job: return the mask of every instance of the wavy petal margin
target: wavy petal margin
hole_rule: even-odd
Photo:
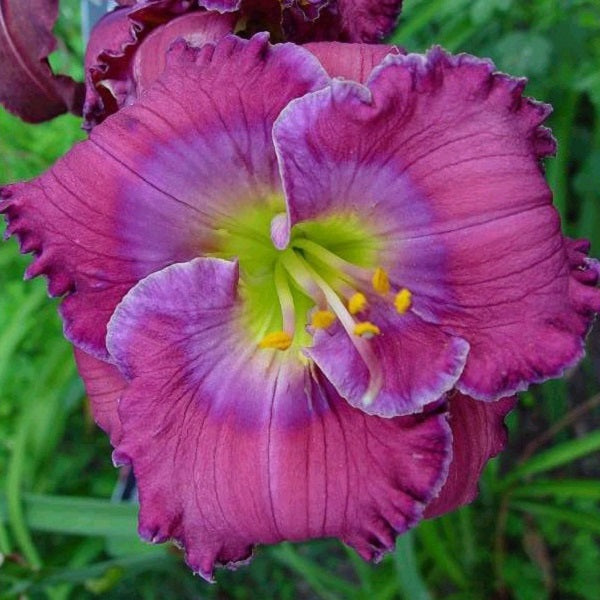
[[[438,496],[426,507],[425,518],[433,518],[454,510],[473,501],[477,495],[480,476],[488,461],[503,450],[507,442],[508,433],[503,419],[515,408],[518,400],[514,397],[506,398],[493,402],[481,402],[459,393],[453,393],[448,398],[453,454],[447,479]]]
[[[60,307],[67,338],[83,351],[106,360],[105,327],[121,297],[143,277],[172,263],[189,260],[213,249],[215,231],[249,202],[255,202],[281,191],[278,167],[271,136],[273,121],[290,100],[326,85],[329,79],[317,60],[306,50],[288,43],[271,47],[265,34],[258,34],[249,41],[230,36],[215,44],[205,44],[200,50],[181,43],[174,47],[165,74],[141,100],[94,129],[90,139],[77,145],[50,170],[32,182],[15,184],[0,190],[0,212],[7,214],[7,233],[19,237],[22,251],[35,253],[35,259],[26,272],[27,277],[46,275],[51,296],[66,296]]]
[[[492,63],[467,55],[451,56],[436,47],[426,55],[389,55],[374,71],[366,85],[334,80],[331,86],[292,102],[275,123],[274,134],[284,181],[291,227],[299,221],[348,212],[359,215],[382,240],[381,262],[397,286],[411,289],[417,314],[470,343],[469,357],[457,388],[474,398],[491,401],[525,389],[532,383],[557,377],[583,357],[584,339],[600,301],[592,263],[584,260],[584,251],[574,255],[560,230],[560,222],[539,160],[555,151],[554,139],[542,123],[551,109],[522,96],[524,81],[497,73]]]
[[[347,42],[380,43],[394,29],[402,8],[402,0],[314,0],[308,3],[300,0],[288,3],[289,7],[283,12],[283,24],[286,38],[298,43],[333,40]],[[307,10],[307,4],[316,4],[312,11]]]
[[[86,53],[86,94],[83,112],[85,117],[84,128],[89,130],[119,109],[132,103],[162,74],[166,64],[167,51],[176,39],[182,38],[195,46],[200,46],[204,43],[214,42],[232,32],[237,16],[229,13],[223,15],[217,12],[195,11],[190,12],[191,4],[173,0],[152,0],[142,5],[136,5],[109,13],[97,23],[92,31]]]
[[[447,473],[451,441],[443,404],[420,416],[389,419],[373,418],[349,406],[316,369],[307,369],[297,358],[249,345],[240,321],[242,303],[237,300],[238,265],[218,259],[200,259],[171,266],[142,280],[121,302],[109,326],[108,346],[121,371],[132,380],[118,407],[124,431],[113,457],[118,464],[132,463],[139,487],[141,508],[138,531],[147,541],[160,542],[173,538],[185,548],[189,566],[210,581],[215,564],[234,565],[249,558],[255,544],[336,536],[355,548],[366,559],[376,559],[393,548],[396,536],[419,521],[427,502],[437,495]]]
[[[52,30],[58,14],[58,0],[1,0],[0,5],[0,102],[6,109],[28,122],[36,123],[48,120],[68,111],[81,115],[84,91],[84,87],[67,76],[53,74],[48,61],[49,54],[54,50],[56,43]]]
[[[382,332],[365,343],[371,360],[365,361],[355,343],[339,323],[328,329],[315,332],[313,346],[305,350],[306,355],[315,361],[340,394],[353,406],[369,414],[384,417],[399,416],[421,412],[428,405],[436,401],[453,388],[462,373],[468,355],[469,345],[464,339],[446,334],[439,326],[424,321],[411,311],[403,315],[397,313],[391,301],[370,297],[367,309],[361,313],[361,318],[377,324]]]

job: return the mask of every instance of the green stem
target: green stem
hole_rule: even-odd
[[[11,548],[10,541],[7,530],[0,521],[0,554],[6,555],[11,553]]]
[[[25,465],[24,460],[27,453],[27,439],[29,428],[28,411],[24,410],[21,417],[13,449],[7,469],[6,488],[7,508],[9,524],[19,547],[24,556],[32,568],[37,571],[42,567],[42,561],[32,540],[25,518],[21,499],[21,489]]]

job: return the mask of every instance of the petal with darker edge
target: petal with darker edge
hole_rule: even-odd
[[[48,172],[33,181],[2,188],[0,210],[8,215],[8,233],[18,235],[23,252],[33,252],[37,256],[27,271],[27,276],[47,275],[52,296],[67,295],[60,308],[65,324],[65,334],[76,346],[97,357],[106,359],[105,326],[122,296],[143,277],[172,263],[188,260],[214,248],[216,228],[236,216],[245,203],[258,203],[281,189],[278,167],[271,136],[272,122],[291,99],[327,84],[328,78],[318,62],[309,52],[290,44],[270,46],[265,35],[260,34],[247,41],[232,36],[195,50],[182,43],[172,50],[170,67],[143,99],[94,129],[90,139],[77,145]]]
[[[385,417],[404,415],[422,411],[425,406],[437,400],[453,387],[461,374],[468,354],[469,346],[465,340],[446,334],[437,326],[424,321],[411,311],[402,315],[397,313],[391,301],[380,299],[373,295],[369,299],[369,308],[361,313],[361,318],[376,324],[381,333],[367,340],[345,331],[339,323],[330,329],[315,331],[313,346],[304,351],[313,359],[342,396],[353,406],[367,413]]]
[[[237,293],[237,264],[217,259],[199,259],[183,264],[173,265],[141,281],[121,302],[109,326],[108,346],[120,369],[132,380],[118,407],[124,431],[114,457],[118,463],[132,463],[140,490],[140,535],[156,543],[175,538],[185,549],[190,567],[210,579],[215,564],[234,564],[250,557],[255,544],[335,535],[354,547],[365,558],[374,560],[393,547],[396,535],[419,521],[426,503],[436,495],[446,476],[450,442],[443,406],[417,416],[388,419],[367,416],[342,400],[318,370],[306,368],[299,360],[276,350],[260,350],[248,341]]]
[[[585,336],[599,303],[600,292],[588,277],[583,282],[577,273],[592,270],[581,255],[576,266],[568,257],[568,243],[560,232],[560,223],[539,161],[554,150],[554,140],[542,124],[550,109],[522,96],[524,82],[495,72],[492,63],[465,55],[453,57],[436,48],[425,55],[388,56],[374,72],[367,86],[336,81],[329,87],[292,102],[274,126],[288,203],[290,224],[344,211],[358,213],[382,241],[380,261],[397,284],[412,291],[416,313],[450,333],[466,339],[471,347],[466,367],[456,387],[478,399],[493,400],[527,388],[528,384],[559,376],[582,357]]]

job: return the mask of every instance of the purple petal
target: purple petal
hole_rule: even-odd
[[[336,40],[347,42],[379,43],[394,29],[402,6],[402,0],[319,0],[311,3],[313,10],[307,10],[306,3],[296,0],[287,3],[289,7],[284,12],[284,28],[287,38],[297,42]]]
[[[195,12],[181,16],[170,21],[163,26],[156,29],[142,42],[133,60],[133,75],[136,87],[136,96],[138,97],[155,82],[165,69],[168,49],[176,39],[183,38],[191,47],[201,47],[204,43],[217,41],[233,31],[235,23],[235,16],[230,14],[221,15],[217,13],[205,12]]]
[[[198,5],[207,9],[215,11],[222,13],[235,11],[239,9],[242,2],[242,0],[198,0]]]
[[[343,44],[336,42],[315,42],[304,44],[306,48],[318,58],[330,77],[339,77],[361,83],[365,83],[375,67],[379,65],[388,54],[398,54],[402,52],[397,46],[378,44]]]
[[[316,59],[302,48],[291,45],[270,46],[263,34],[246,41],[232,36],[198,51],[180,43],[171,54],[171,64],[159,81],[141,100],[93,130],[90,140],[76,146],[48,172],[30,183],[21,183],[3,189],[0,210],[8,215],[8,232],[19,236],[23,252],[34,252],[37,257],[26,273],[31,277],[42,274],[48,276],[50,293],[55,296],[67,295],[61,307],[67,337],[82,350],[105,360],[105,327],[120,299],[139,279],[171,263],[188,260],[214,248],[215,221],[237,214],[245,202],[255,202],[280,190],[278,167],[271,136],[273,121],[290,100],[324,85],[328,79]]]
[[[86,97],[84,109],[85,127],[89,130],[109,115],[132,102],[159,77],[165,68],[167,51],[173,42],[181,37],[194,46],[200,46],[204,43],[216,41],[233,30],[236,15],[201,12],[188,12],[193,7],[185,3],[161,0],[152,0],[142,5],[136,5],[129,9],[116,10],[106,15],[93,29],[86,53],[86,68],[87,76]]]
[[[52,73],[47,57],[54,49],[57,43],[51,32],[57,17],[58,7],[57,0],[4,0],[0,5],[0,103],[8,110],[26,121],[35,123],[47,120],[68,111],[80,114],[83,100],[83,86],[65,76],[57,76]]]
[[[380,262],[397,285],[413,292],[415,313],[468,341],[471,347],[465,370],[456,387],[477,399],[493,400],[527,388],[528,384],[558,376],[582,357],[584,336],[599,305],[600,290],[594,288],[592,269],[583,252],[569,262],[568,249],[538,161],[555,149],[552,137],[541,125],[550,108],[522,97],[523,82],[494,72],[492,63],[464,55],[452,57],[435,48],[427,55],[389,56],[374,72],[367,86],[335,80],[330,87],[294,101],[283,113],[273,129],[279,153],[291,224],[325,215],[355,213],[381,240]]]
[[[120,372],[114,365],[98,359],[76,348],[74,352],[79,373],[84,382],[87,395],[89,399],[94,420],[109,436],[113,445],[117,444],[121,436],[121,425],[117,410],[120,397],[127,386],[127,382]]]
[[[504,449],[507,441],[507,432],[504,422],[505,417],[516,405],[517,401],[515,397],[501,399],[495,402],[487,403],[474,400],[470,397],[455,393],[449,399],[450,424],[453,438],[453,456],[447,479],[438,497],[428,505],[425,514],[426,518],[432,518],[453,510],[474,500],[478,492],[478,481],[483,470],[488,461]]]
[[[371,43],[380,42],[394,29],[402,8],[402,0],[338,0],[338,10],[341,17],[341,25],[342,37],[343,41],[366,42]]]
[[[115,10],[107,14],[96,23],[91,32],[85,56],[86,90],[83,114],[85,118],[84,127],[88,130],[114,112],[132,96],[134,88],[130,66],[133,49],[143,31],[140,25],[129,20],[131,11],[124,8]],[[110,85],[104,85],[105,80]],[[121,93],[116,97],[117,91]]]
[[[118,365],[132,380],[118,407],[124,433],[114,455],[118,463],[132,463],[140,491],[140,535],[156,543],[173,537],[185,548],[188,565],[210,580],[214,564],[235,564],[250,557],[255,544],[337,535],[369,560],[393,548],[395,536],[420,520],[425,504],[439,492],[449,461],[449,429],[440,408],[418,416],[387,419],[367,416],[344,402],[316,368],[308,369],[295,357],[272,350],[258,350],[243,328],[243,305],[236,296],[237,264],[217,259],[200,259],[172,266],[141,281],[119,305],[109,327],[108,346]]]
[[[365,362],[349,336],[339,324],[329,330],[318,330],[314,337],[314,346],[306,350],[306,355],[313,359],[342,396],[353,406],[367,413],[384,417],[399,416],[422,411],[425,406],[437,400],[453,387],[463,370],[469,348],[464,340],[446,334],[438,326],[427,323],[411,312],[404,315],[397,314],[392,304],[372,297],[369,301],[369,309],[361,314],[365,319],[376,324],[382,332],[365,343],[373,357],[371,364]],[[378,377],[381,381],[373,398],[369,393],[369,388]],[[369,372],[369,365],[375,372]]]

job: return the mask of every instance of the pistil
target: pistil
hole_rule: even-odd
[[[299,237],[292,241],[292,248],[297,248],[309,254],[326,266],[330,268],[338,274],[340,278],[352,285],[356,285],[357,281],[368,281],[370,274],[368,270],[348,262],[329,250],[318,244],[306,238]]]

